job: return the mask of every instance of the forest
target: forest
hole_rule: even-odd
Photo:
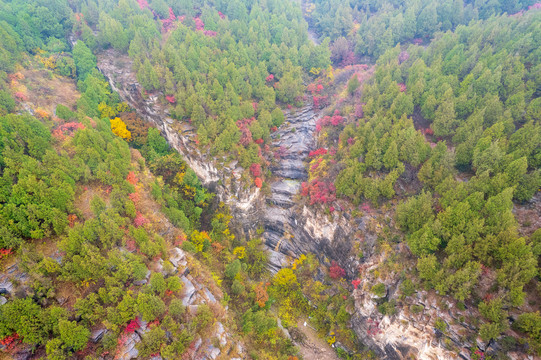
[[[509,359],[509,351],[541,357],[540,285],[541,228],[520,216],[523,208],[538,215],[541,178],[541,4],[531,0],[403,0],[310,0],[0,0],[0,355],[9,358],[46,359],[191,359],[195,357],[306,360],[306,322],[320,338],[316,344],[332,352],[332,359],[367,359],[383,357],[370,341],[386,336],[382,324],[404,310],[416,295],[429,293],[475,315],[464,320],[475,334],[468,355],[472,359]],[[300,183],[294,206],[312,211],[331,223],[350,224],[370,217],[379,222],[375,251],[352,237],[348,255],[327,252],[287,255],[287,266],[270,269],[272,250],[264,238],[269,224],[258,223],[248,232],[218,192],[206,187],[179,151],[169,144],[162,129],[146,120],[139,110],[129,105],[98,67],[98,58],[108,52],[128,59],[142,99],[156,99],[176,125],[183,124],[195,132],[194,148],[225,173],[225,164],[237,163],[243,173],[240,184],[265,200],[276,179],[275,170],[287,150],[276,146],[293,113],[308,107],[315,112],[313,136],[316,147],[307,151],[306,176]],[[355,329],[360,295],[371,297],[378,320],[368,319],[367,331]],[[429,333],[448,335],[449,325],[438,317]],[[362,273],[373,256],[383,259],[369,274]],[[397,292],[389,292],[386,275],[394,276]],[[443,344],[449,353],[461,354],[457,344]],[[491,353],[482,343],[502,345]],[[353,253],[353,263],[339,262]]]

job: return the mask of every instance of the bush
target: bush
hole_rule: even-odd
[[[176,276],[173,276],[167,279],[167,290],[174,291],[172,292],[177,292],[181,290],[183,286],[183,284],[180,279]]]
[[[55,112],[57,117],[58,117],[64,120],[69,120],[75,117],[75,113],[73,112],[67,107],[61,104],[58,104]]]
[[[150,288],[154,293],[159,294],[163,296],[166,289],[166,283],[163,274],[159,273],[153,273],[150,278]]]
[[[169,313],[175,320],[180,321],[181,318],[185,311],[185,308],[181,300],[177,299],[173,299],[169,305]]]
[[[384,284],[382,283],[378,283],[371,288],[371,292],[375,295],[379,297],[384,297],[386,294],[386,288]]]
[[[236,259],[225,267],[225,276],[230,279],[233,279],[238,273],[241,269],[241,264],[240,260]]]
[[[137,300],[137,307],[144,321],[150,321],[154,320],[160,316],[165,312],[165,305],[163,301],[157,296],[143,293],[139,293]]]

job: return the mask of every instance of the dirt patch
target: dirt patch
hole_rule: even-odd
[[[24,93],[25,102],[35,109],[41,109],[50,115],[54,114],[57,104],[63,104],[73,110],[80,95],[76,87],[76,81],[73,79],[56,75],[50,71],[43,69],[25,69],[19,73],[23,75],[21,79],[11,81],[14,92]]]
[[[420,107],[415,105],[414,110],[412,117],[413,123],[416,130],[421,130],[430,128],[431,122],[427,119],[422,116]]]
[[[304,359],[331,360],[339,360],[339,359],[334,350],[325,340],[319,337],[317,333],[309,324],[306,320],[302,319],[297,322],[297,329],[302,335],[302,340],[296,341],[296,344],[299,348],[300,352]]]
[[[79,210],[84,220],[87,220],[94,217],[91,207],[90,202],[96,195],[102,199],[109,206],[109,195],[110,189],[98,182],[94,182],[83,186],[79,189],[80,193],[78,196],[76,195],[75,203],[75,207]]]
[[[535,231],[541,227],[541,192],[537,192],[531,200],[523,204],[515,204],[513,211],[518,222],[520,226],[519,229],[519,233],[523,236],[529,236]]]

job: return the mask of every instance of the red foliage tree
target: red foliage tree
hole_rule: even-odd
[[[167,32],[173,29],[175,25],[176,17],[172,9],[173,8],[169,8],[169,18],[165,19],[162,20],[163,28],[165,32]]]
[[[137,184],[138,180],[138,179],[133,171],[130,171],[127,176],[126,180],[130,183],[135,186]]]
[[[137,4],[138,3],[140,8],[143,9],[148,8],[149,6],[147,0],[137,0]]]
[[[344,269],[338,265],[335,261],[332,261],[331,267],[329,269],[329,275],[332,279],[336,279],[343,278],[345,275],[346,274]]]
[[[252,134],[249,128],[249,127],[253,121],[257,120],[253,116],[252,118],[239,120],[235,123],[241,132],[241,137],[239,143],[245,147],[249,145],[252,141]]]
[[[352,285],[354,286],[354,289],[357,289],[361,282],[361,280],[360,279],[356,279],[352,281]]]
[[[312,151],[309,152],[309,157],[313,157],[325,155],[328,153],[328,150],[324,148],[319,148],[319,149]]]
[[[137,211],[136,216],[134,220],[134,223],[135,227],[139,227],[144,225],[144,224],[148,222],[148,221],[141,212]]]
[[[6,347],[6,349],[10,350],[14,348],[19,342],[21,342],[19,335],[16,333],[11,334],[13,335],[9,335],[1,339],[0,340],[0,344]]]
[[[258,177],[261,175],[261,168],[260,164],[256,163],[254,163],[250,166],[250,170],[253,176],[257,178]]]
[[[176,99],[174,95],[168,95],[165,97],[168,102],[172,104],[175,104],[176,103]]]
[[[254,182],[256,186],[256,187],[261,188],[263,183],[262,179],[258,177],[256,177],[254,181]]]
[[[310,196],[310,206],[316,203],[325,204],[330,203],[336,200],[336,195],[335,193],[336,189],[333,183],[324,182],[317,179],[313,179],[310,183],[303,182],[301,185],[301,196]]]
[[[272,82],[274,80],[274,76],[273,74],[269,74],[266,78],[266,82]]]
[[[140,324],[137,318],[132,320],[127,324],[127,325],[124,331],[126,333],[132,333],[136,330],[140,328]]]
[[[135,192],[136,193],[131,193],[128,195],[131,201],[136,205],[139,203],[140,199],[140,197],[139,193]]]

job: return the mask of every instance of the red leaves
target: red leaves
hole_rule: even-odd
[[[343,123],[345,120],[342,116],[338,115],[334,115],[331,119],[331,123],[333,126],[337,126]]]
[[[345,270],[338,265],[335,261],[332,261],[331,267],[329,269],[329,276],[333,279],[338,279],[344,277],[346,273],[345,274]]]
[[[144,225],[144,224],[148,222],[148,221],[141,212],[137,211],[136,216],[134,220],[134,223],[135,227],[139,227]]]
[[[360,279],[356,279],[352,281],[352,285],[354,286],[354,289],[357,289],[361,282],[361,280]]]
[[[195,23],[196,30],[204,30],[204,26],[205,26],[204,22],[198,17],[193,18],[193,19]]]
[[[258,178],[261,174],[261,168],[260,164],[256,163],[253,163],[250,167],[250,171],[254,177]]]
[[[127,324],[127,325],[124,331],[126,333],[132,333],[136,330],[140,328],[140,324],[137,318],[132,320]]]
[[[343,124],[345,122],[345,118],[335,112],[336,113],[332,117],[328,116],[326,116],[317,120],[316,125],[316,131],[319,132],[323,127],[331,125],[336,126]]]
[[[148,2],[146,1],[148,0],[137,0],[137,4],[138,3],[140,8],[143,9],[148,8],[149,6]]]
[[[27,96],[24,93],[20,92],[15,92],[14,94],[15,98],[19,101],[25,101],[27,100]]]
[[[0,248],[0,259],[5,258],[3,257],[7,257],[12,254],[13,254],[13,250],[11,249],[6,249],[2,248],[1,250]],[[1,339],[0,341],[1,343]]]
[[[249,145],[252,141],[252,134],[249,128],[252,122],[256,120],[253,116],[252,118],[239,120],[236,123],[237,127],[238,127],[242,134],[239,143],[245,147]]]
[[[354,144],[355,140],[354,138],[350,137],[347,141],[348,145],[350,145]]]
[[[261,138],[256,140],[255,139],[255,143],[259,145],[263,144],[264,142],[265,141]]]
[[[318,93],[322,91],[324,88],[322,84],[318,84],[316,88],[316,92],[318,92]]]
[[[319,148],[319,149],[312,151],[309,153],[309,157],[313,157],[325,155],[328,153],[328,150],[324,148]]]
[[[398,84],[400,92],[405,92],[406,90],[406,85],[404,83],[400,83]]]
[[[367,320],[368,325],[367,334],[373,336],[378,334],[382,332],[382,331],[379,327],[379,322],[369,319]]]
[[[301,185],[301,196],[310,196],[310,205],[317,203],[325,204],[330,203],[336,200],[336,195],[335,193],[336,189],[333,183],[321,181],[316,179],[309,183],[303,182]]]
[[[371,210],[371,208],[369,204],[367,203],[363,203],[361,207],[362,211],[365,211],[366,212]]]
[[[225,16],[222,12],[218,11],[218,14],[221,19],[225,19]]]
[[[423,40],[420,38],[417,38],[413,39],[412,43],[416,45],[419,45],[423,43]]]
[[[136,205],[138,204],[140,200],[140,196],[139,194],[135,192],[136,193],[131,193],[128,195],[131,201]]]
[[[0,340],[0,344],[3,345],[9,350],[13,349],[17,343],[19,343],[21,340],[18,334],[16,333],[11,334],[13,335],[9,335],[1,339]]]
[[[176,99],[174,95],[168,95],[165,97],[168,102],[172,104],[175,104],[176,103]]]
[[[74,122],[69,122],[61,125],[56,129],[52,132],[53,136],[59,140],[63,140],[65,139],[65,135],[72,135],[75,131],[80,129],[84,129],[85,127],[82,123]]]
[[[258,177],[256,177],[254,181],[254,182],[256,186],[256,187],[261,188],[263,183],[262,179]]]
[[[266,82],[270,82],[274,80],[274,76],[273,74],[269,74],[266,78]]]
[[[162,20],[163,28],[166,32],[172,30],[174,26],[175,20],[177,19],[172,9],[173,8],[169,8],[169,18],[165,19]]]
[[[138,179],[133,171],[130,171],[127,176],[126,180],[130,183],[135,186],[137,184],[138,180]]]
[[[434,133],[433,129],[429,128],[424,128],[426,129],[421,129],[421,132],[425,135],[433,135]]]

